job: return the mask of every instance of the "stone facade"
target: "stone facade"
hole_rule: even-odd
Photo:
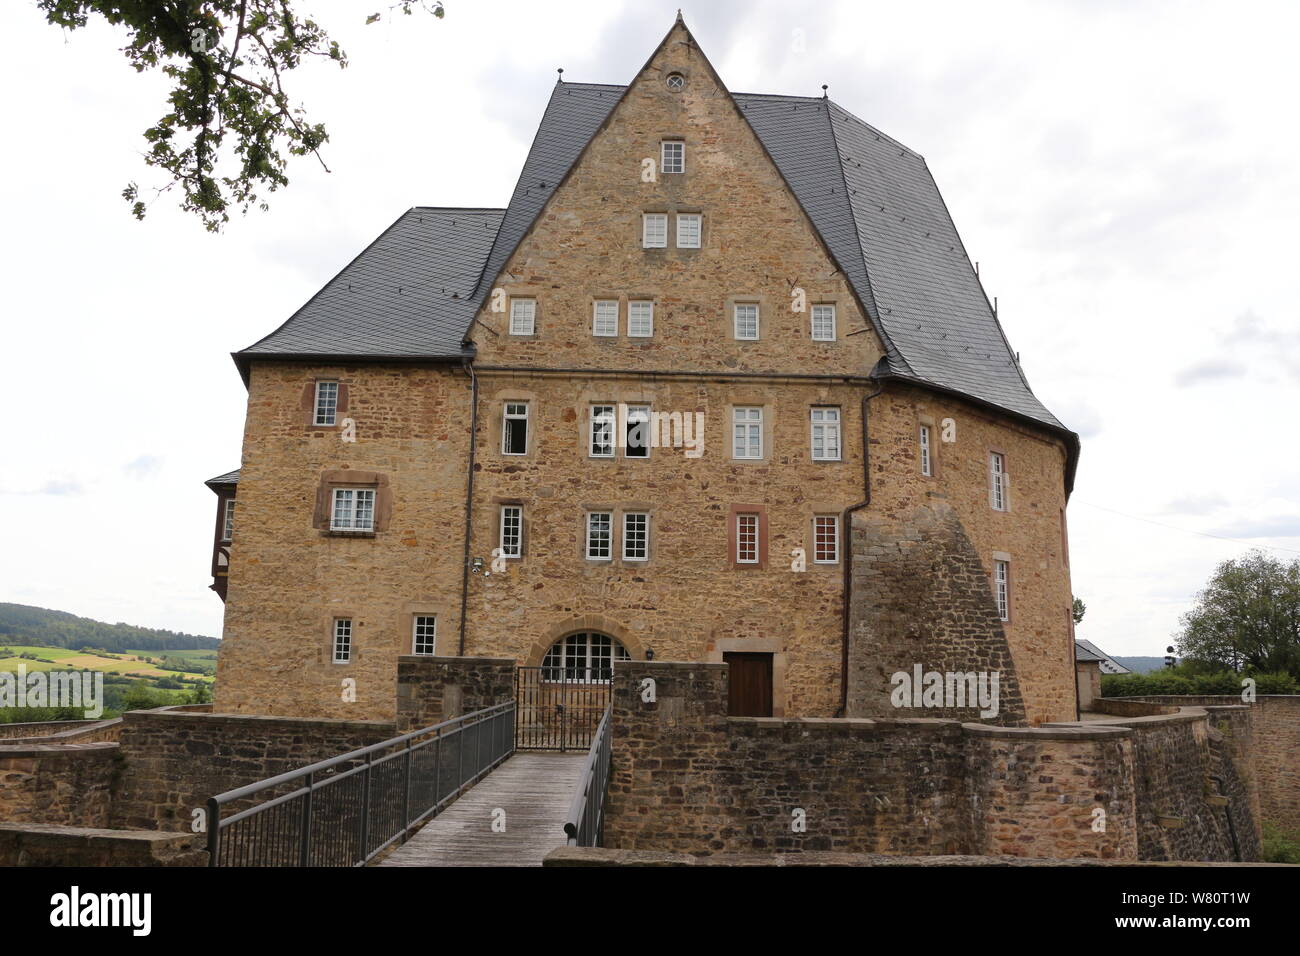
[[[1037,723],[1074,717],[1073,653],[1068,625],[1071,598],[1063,532],[1066,452],[1059,438],[954,398],[892,382],[871,401],[870,472],[864,477],[863,408],[883,346],[822,241],[729,94],[679,23],[634,82],[507,261],[467,336],[476,353],[471,368],[431,363],[344,365],[253,361],[216,705],[226,712],[395,720],[397,659],[411,652],[414,616],[437,617],[437,655],[488,655],[536,666],[556,640],[594,630],[618,640],[631,657],[720,662],[728,651],[772,654],[774,715],[831,716],[843,712],[843,627],[849,535],[841,524],[835,562],[813,560],[814,520],[872,499],[855,517],[850,714],[881,713],[879,674],[917,664],[1002,672],[1005,721]],[[645,459],[589,456],[591,407],[598,403],[648,404],[656,412],[703,415],[703,455],[655,447]],[[341,482],[376,487],[379,512],[373,536],[339,536],[322,525],[322,501]],[[701,248],[641,248],[642,214],[703,213]],[[462,604],[463,556],[490,566],[504,505],[523,507],[523,556],[496,573],[469,576]],[[311,388],[317,379],[335,380],[356,437],[309,425]],[[931,576],[925,624],[903,620],[899,593],[875,587],[899,572]],[[763,408],[761,458],[737,461],[731,454],[732,414],[737,406]],[[953,552],[929,548],[935,569],[886,561],[889,544],[940,527]],[[836,461],[813,461],[810,416],[814,406],[839,409],[841,453]],[[621,560],[618,522],[625,511],[649,514],[649,560]],[[594,509],[614,515],[613,557],[589,561],[583,549],[585,515]],[[665,137],[686,142],[686,172],[645,181],[640,170]],[[736,510],[761,514],[760,561],[743,565],[733,561]],[[793,311],[791,290],[797,283],[811,304],[836,306],[836,340],[813,341],[808,311]],[[529,435],[524,455],[503,453],[504,403],[528,403]],[[1011,478],[1010,509],[995,513],[989,505],[989,450],[1005,453]],[[1010,556],[1011,618],[997,621],[988,578],[997,555]],[[738,301],[759,305],[759,338],[742,342],[732,335],[732,309]],[[329,632],[336,617],[353,622],[353,657],[346,665],[331,660]],[[653,336],[634,339],[626,334],[630,300],[654,301]],[[619,336],[592,335],[594,302],[617,300]],[[535,333],[510,335],[510,303],[523,297],[535,301]],[[935,472],[921,475],[917,438],[919,424],[932,425]],[[691,77],[684,93],[669,92],[660,78],[673,70]],[[938,441],[944,419],[955,421],[955,443]],[[467,547],[465,493],[472,476]],[[806,570],[794,570],[797,548],[806,554]]]
[[[631,662],[617,672],[613,694],[612,771],[603,845],[616,850],[689,853],[694,855],[811,852],[1016,856],[1065,859],[1249,861],[1259,858],[1258,817],[1249,714],[1244,708],[1186,708],[1177,713],[1038,727],[1004,727],[942,719],[810,719],[727,717],[727,664]]]

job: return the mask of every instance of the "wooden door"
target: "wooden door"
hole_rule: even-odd
[[[773,710],[773,655],[769,653],[725,652],[722,657],[729,666],[729,716],[771,717]]]

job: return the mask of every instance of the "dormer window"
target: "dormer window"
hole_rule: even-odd
[[[661,144],[661,172],[665,174],[677,174],[684,173],[684,141],[665,140]]]

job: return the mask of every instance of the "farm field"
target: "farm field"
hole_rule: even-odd
[[[202,655],[215,653],[211,651],[149,652],[133,652],[110,658],[64,648],[27,645],[12,645],[0,644],[0,671],[16,672],[20,663],[25,665],[28,672],[53,670],[82,669],[98,670],[107,673],[153,678],[174,677],[184,679],[204,676],[198,673],[184,673],[164,670],[139,659],[138,654],[156,657],[168,656],[202,659]],[[34,660],[17,656],[25,652],[45,660]]]

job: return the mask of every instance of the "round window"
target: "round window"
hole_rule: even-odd
[[[683,75],[674,71],[666,76],[666,84],[669,90],[679,91],[684,88],[685,79]]]

